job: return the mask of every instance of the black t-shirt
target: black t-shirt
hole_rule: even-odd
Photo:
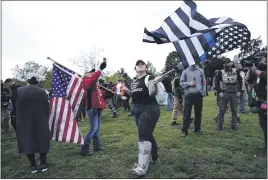
[[[132,82],[130,90],[131,92],[132,100],[132,104],[148,104],[157,103],[156,98],[149,95],[149,91],[145,84],[145,78],[146,76],[143,77],[139,79],[136,79]],[[150,80],[154,79],[154,77],[152,76],[150,76],[149,79]]]

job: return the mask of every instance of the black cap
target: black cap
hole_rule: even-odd
[[[267,51],[262,51],[258,53],[254,56],[254,58],[259,59],[263,57],[267,58]]]
[[[95,72],[95,68],[94,68],[90,71],[88,72],[90,73]]]

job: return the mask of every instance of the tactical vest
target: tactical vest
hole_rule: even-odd
[[[222,81],[221,86],[222,86],[221,88],[227,92],[230,93],[237,92],[237,85],[238,85],[236,69],[234,69],[233,67],[232,72],[226,72],[225,70],[221,70],[222,74]]]

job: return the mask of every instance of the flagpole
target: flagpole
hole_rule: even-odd
[[[162,77],[167,75],[168,74],[174,72],[172,71],[176,71],[173,69],[169,71],[162,75],[161,74]]]
[[[54,62],[60,65],[66,67],[53,59],[49,57],[47,57],[47,59],[52,61],[53,62]],[[106,90],[111,92],[114,93],[112,90],[106,88],[100,84],[99,83],[100,87],[104,88],[102,89],[106,89]],[[81,77],[83,76],[78,73],[72,70],[74,72],[80,76]],[[71,69],[70,68],[70,70],[71,70]]]
[[[52,61],[53,62],[57,63],[58,64],[65,67],[65,66],[61,64],[53,59],[49,57],[47,57],[47,59]],[[70,69],[70,70],[74,72],[80,76],[82,77],[83,76],[78,73]]]

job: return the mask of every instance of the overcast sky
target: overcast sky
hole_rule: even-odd
[[[76,58],[84,53],[89,53],[93,46],[105,49],[103,55],[107,57],[108,65],[107,69],[115,71],[121,67],[125,68],[129,75],[134,76],[134,66],[137,59],[150,60],[159,72],[164,66],[166,57],[170,52],[176,50],[172,44],[159,45],[142,42],[143,35],[143,31],[145,27],[149,30],[155,30],[161,26],[164,19],[176,10],[181,5],[181,1],[154,1],[146,2],[141,1],[125,2],[108,2],[102,1],[98,2],[88,1],[75,2],[77,1],[55,2],[51,1],[43,2],[28,2],[2,1],[2,77],[5,79],[12,76],[10,69],[17,64],[22,65],[29,60],[33,60],[40,64],[52,67],[52,63],[45,58],[49,56],[61,63],[74,70],[79,72],[79,68],[74,65],[72,59]],[[214,18],[222,16],[227,16],[232,18],[237,21],[245,24],[251,32],[251,38],[255,38],[261,35],[265,46],[267,43],[267,1],[197,1],[197,11],[207,18]],[[234,56],[237,50],[227,54],[231,58]]]

